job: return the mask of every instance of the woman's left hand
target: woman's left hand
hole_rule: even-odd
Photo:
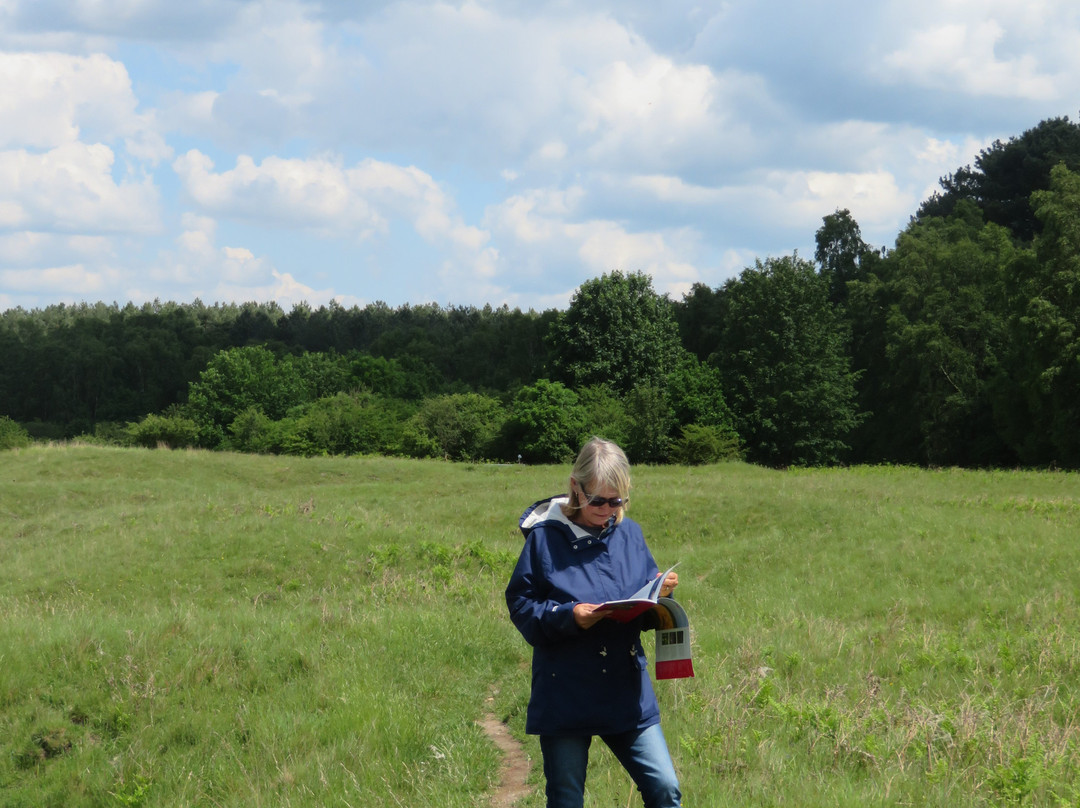
[[[678,574],[674,572],[670,572],[661,586],[660,593],[660,597],[669,597],[678,584]]]

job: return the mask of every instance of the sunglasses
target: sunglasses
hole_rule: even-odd
[[[588,505],[594,507],[601,507],[606,505],[612,508],[620,508],[628,502],[628,498],[614,497],[607,498],[599,496],[590,496],[582,486],[581,491],[585,498]]]

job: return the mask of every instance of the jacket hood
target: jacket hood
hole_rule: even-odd
[[[519,527],[526,538],[534,527],[543,524],[550,526],[558,525],[574,539],[596,537],[586,529],[571,521],[563,512],[561,506],[569,502],[569,496],[564,494],[541,500],[530,506],[523,514],[519,522]],[[604,538],[611,530],[616,522],[613,515],[598,538]]]

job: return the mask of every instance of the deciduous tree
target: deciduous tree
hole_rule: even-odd
[[[879,276],[853,284],[849,312],[863,350],[856,354],[869,363],[857,367],[865,373],[859,384],[865,394],[860,403],[871,413],[861,437],[873,443],[873,450],[859,459],[940,465],[995,465],[1013,460],[998,432],[993,414],[991,387],[998,373],[1005,337],[1003,272],[1017,252],[1005,228],[983,223],[981,212],[972,202],[962,201],[948,218],[933,217],[913,221],[901,236]],[[868,359],[865,347],[875,345],[876,355]]]
[[[860,227],[847,208],[824,217],[822,226],[816,233],[816,248],[815,257],[819,264],[821,273],[827,278],[830,299],[835,305],[846,302],[848,295],[847,283],[859,278],[861,265],[874,250],[862,240]]]
[[[585,282],[579,287],[568,308],[554,324],[549,338],[554,356],[553,363],[558,379],[575,388],[605,383],[619,393],[626,393],[638,384],[658,384],[674,367],[682,351],[671,301],[653,291],[650,277],[641,272],[625,274],[616,271]]]
[[[256,407],[272,420],[279,420],[293,407],[305,401],[304,382],[292,363],[279,362],[272,352],[258,345],[224,350],[215,355],[197,381],[190,386],[185,412],[199,425],[202,445],[216,448],[224,440],[227,428],[240,413],[251,407]]]
[[[815,271],[814,264],[794,256],[759,261],[721,288],[722,335],[719,348],[713,358],[722,375],[726,397],[735,413],[739,436],[743,439],[749,460],[773,466],[826,464],[840,461],[848,448],[847,437],[859,419],[855,406],[854,374],[850,370],[845,326],[835,308],[829,304],[827,281]]]
[[[542,379],[534,384],[521,388],[513,399],[504,431],[504,454],[508,457],[520,456],[526,463],[562,463],[574,458],[584,439],[586,414],[574,392],[560,383]]]
[[[1056,464],[1074,468],[1080,465],[1080,266],[1080,175],[1061,165],[1053,170],[1050,190],[1035,193],[1031,199],[1043,228],[1032,255],[1019,255],[1009,268],[1009,291],[1011,303],[1009,352],[1000,392],[996,399],[999,418],[1006,436],[1024,464]]]

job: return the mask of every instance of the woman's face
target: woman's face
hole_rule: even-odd
[[[618,491],[609,487],[600,487],[596,490],[590,490],[586,493],[585,489],[575,481],[572,482],[575,487],[583,506],[577,515],[577,522],[586,527],[596,528],[603,527],[619,508],[612,506],[609,500],[619,499],[620,495]],[[590,498],[602,498],[606,501],[599,505],[592,505],[588,502]]]

